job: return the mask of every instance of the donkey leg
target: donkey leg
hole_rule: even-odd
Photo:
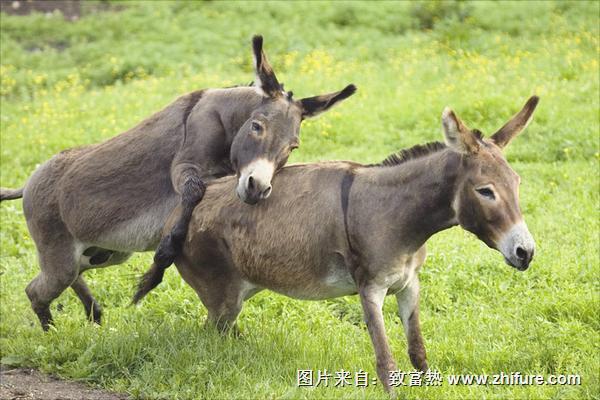
[[[184,278],[196,291],[200,299],[207,309],[208,313],[206,324],[216,327],[218,331],[224,334],[228,332],[233,328],[235,333],[237,329],[235,326],[235,322],[242,308],[243,301],[254,293],[249,293],[251,288],[243,284],[242,281],[234,276],[224,267],[221,273],[214,271],[206,272],[201,269],[191,273],[186,268],[178,268]]]
[[[417,370],[426,371],[428,368],[426,353],[420,328],[419,313],[419,288],[420,288],[418,276],[415,275],[403,290],[396,294],[399,315],[402,321],[407,339],[408,345],[408,353],[412,364]]]
[[[237,286],[228,292],[231,297],[228,297],[225,301],[207,308],[208,310],[208,315],[207,324],[215,326],[222,334],[231,332],[236,336],[240,336],[241,333],[237,324],[236,321],[243,307],[243,302],[262,290],[262,288],[256,287],[249,287],[243,284],[242,287]]]
[[[234,334],[240,334],[235,323],[238,316],[242,309],[244,299],[245,295],[238,282],[232,282],[221,287],[222,291],[212,291],[209,299],[205,295],[203,302],[207,308],[208,312],[207,324],[213,325],[223,334],[227,333],[232,330]]]
[[[390,349],[385,330],[382,308],[383,304],[388,288],[384,288],[368,284],[359,288],[359,294],[364,313],[364,317],[375,351],[377,367],[377,372],[379,379],[383,384],[386,391],[391,392],[393,388],[390,386],[390,372],[397,369]]]
[[[154,258],[157,267],[161,269],[165,269],[171,265],[181,250],[195,206],[201,201],[204,195],[206,187],[198,172],[194,169],[187,169],[184,174],[181,187],[181,212],[179,218],[169,233],[163,236],[155,253]]]
[[[87,317],[97,324],[101,324],[101,308],[99,304],[93,296],[82,275],[80,274],[76,280],[71,284],[71,287],[75,292],[81,301],[84,307],[85,311]]]
[[[241,334],[236,324],[237,317],[241,311],[242,307],[239,307],[223,304],[219,307],[211,307],[208,311],[208,318],[206,324],[214,326],[221,334],[226,334],[230,332],[237,336]]]
[[[29,284],[25,290],[34,311],[37,315],[43,328],[46,332],[53,323],[53,319],[49,307],[51,302],[76,280],[79,272],[75,258],[74,247],[71,242],[69,245],[51,248],[43,251],[40,248],[40,263],[41,271]]]

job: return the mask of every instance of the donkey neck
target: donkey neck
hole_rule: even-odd
[[[253,111],[261,105],[262,97],[253,87],[234,87],[219,89],[209,89],[202,91],[202,95],[195,100],[191,98],[186,110],[184,111],[183,120],[185,132],[183,146],[196,149],[205,145],[208,135],[210,140],[214,140],[218,137],[221,141],[219,145],[228,149],[242,126],[250,117]]]
[[[218,105],[216,109],[223,127],[227,142],[231,144],[233,140],[238,133],[243,124],[248,120],[253,112],[261,105],[263,98],[261,94],[253,87],[232,87],[234,88],[220,89]]]
[[[405,161],[397,165],[366,168],[362,170],[367,180],[366,192],[362,195],[367,197],[367,204],[369,195],[375,195],[378,200],[376,208],[366,212],[379,212],[383,215],[393,231],[393,240],[400,240],[399,247],[416,252],[433,234],[458,224],[453,206],[461,162],[461,156],[448,148]]]

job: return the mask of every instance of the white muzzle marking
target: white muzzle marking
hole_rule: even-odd
[[[524,221],[515,224],[503,235],[498,243],[498,249],[503,255],[508,263],[520,270],[524,270],[527,269],[535,251],[535,242]]]
[[[251,202],[255,202],[260,199],[265,199],[271,194],[271,181],[273,177],[275,169],[274,163],[264,158],[260,158],[250,163],[241,170],[236,191],[239,197],[244,201],[250,200]]]

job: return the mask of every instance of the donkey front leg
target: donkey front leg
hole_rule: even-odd
[[[408,352],[412,365],[417,369],[425,372],[428,368],[426,357],[426,353],[420,328],[419,313],[419,292],[420,288],[418,276],[416,274],[409,282],[404,289],[396,294],[398,308],[398,312],[403,324],[408,344]]]
[[[183,164],[175,167],[172,176],[175,189],[181,196],[181,212],[177,221],[169,233],[163,236],[157,249],[154,256],[154,261],[157,267],[163,270],[170,266],[180,252],[187,233],[188,228],[194,208],[203,198],[206,188],[205,183],[201,177],[200,170],[197,166],[189,164]]]
[[[359,289],[359,293],[364,314],[364,318],[374,347],[376,358],[377,368],[377,372],[379,379],[383,384],[386,391],[390,392],[392,388],[390,384],[390,371],[396,370],[396,365],[392,355],[386,335],[382,310],[383,303],[388,289],[372,285],[367,285]]]

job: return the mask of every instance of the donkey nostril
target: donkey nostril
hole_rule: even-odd
[[[521,247],[517,247],[516,250],[516,254],[519,259],[524,260],[527,258],[527,251],[525,250]]]
[[[252,176],[251,175],[248,179],[248,185],[247,185],[249,190],[255,189],[254,188],[254,180]]]
[[[262,198],[267,198],[270,194],[272,190],[272,186],[268,186],[270,187],[266,187],[268,188],[264,190],[261,194]]]

